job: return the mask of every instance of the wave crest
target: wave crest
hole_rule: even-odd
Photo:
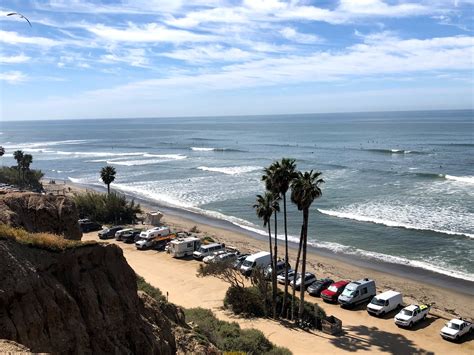
[[[263,169],[262,167],[258,166],[247,166],[225,167],[212,167],[200,166],[196,168],[199,170],[205,171],[216,172],[221,173],[229,175],[235,175],[242,174],[254,171]]]

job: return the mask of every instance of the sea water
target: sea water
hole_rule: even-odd
[[[243,228],[261,233],[265,232],[252,207],[256,195],[265,192],[261,181],[262,169],[277,159],[288,157],[296,159],[298,169],[320,171],[325,182],[321,187],[323,194],[311,207],[309,226],[309,242],[314,246],[389,262],[405,264],[468,280],[474,280],[474,169],[473,110],[456,111],[400,112],[227,117],[165,118],[11,122],[0,123],[0,143],[8,153],[1,159],[2,165],[13,165],[12,151],[20,149],[33,155],[33,168],[41,169],[48,178],[61,179],[92,186],[103,186],[98,174],[104,165],[114,165],[118,174],[112,188],[144,199],[227,220]],[[288,194],[290,239],[296,241],[303,217],[291,203]]]

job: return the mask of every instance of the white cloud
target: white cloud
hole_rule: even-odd
[[[120,29],[104,25],[98,25],[87,27],[87,30],[93,33],[100,38],[110,41],[121,42],[133,42],[137,43],[144,42],[170,42],[174,43],[193,42],[204,42],[215,41],[216,37],[212,35],[204,35],[198,34],[188,31],[171,29],[154,23],[150,23],[142,25],[138,25],[131,23],[129,23],[127,28]]]
[[[16,64],[28,62],[31,58],[30,57],[23,54],[19,54],[21,55],[9,56],[0,56],[0,63],[5,64]]]
[[[6,31],[0,30],[0,42],[15,45],[27,44],[31,45],[49,47],[55,46],[61,44],[61,42],[49,38],[41,37],[28,37],[20,35],[16,32]]]
[[[23,82],[27,80],[27,76],[23,73],[19,71],[10,71],[6,72],[0,73],[0,80],[5,81],[11,84],[15,84]]]
[[[323,42],[323,39],[319,36],[311,34],[303,33],[299,32],[293,28],[289,27],[286,27],[281,30],[280,29],[280,34],[285,38],[291,41],[304,44],[312,44],[319,43]]]
[[[256,58],[256,54],[237,48],[227,48],[221,45],[211,45],[207,46],[201,46],[183,49],[179,49],[169,52],[160,54],[167,57],[186,61],[192,63],[226,62],[234,62],[252,59],[252,58]]]
[[[99,61],[105,63],[126,63],[132,66],[139,67],[149,67],[149,59],[148,61],[146,50],[142,48],[136,48],[134,49],[129,49],[124,51],[120,51],[120,53],[111,53],[105,54],[101,56]]]

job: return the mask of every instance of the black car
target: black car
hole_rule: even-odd
[[[334,282],[333,280],[328,278],[323,278],[325,279],[320,279],[311,284],[307,289],[308,293],[313,296],[319,297],[322,291],[328,288]]]
[[[114,238],[116,232],[123,229],[123,227],[121,226],[114,226],[112,227],[103,229],[103,230],[98,233],[99,238],[101,239],[105,239]]]
[[[88,219],[82,219],[78,221],[79,225],[80,228],[83,233],[87,233],[93,231],[97,231],[102,229],[102,225],[96,222],[92,221],[91,221]]]
[[[135,230],[125,233],[121,236],[121,240],[125,243],[134,243],[137,236],[138,238],[139,234],[140,236],[141,230]]]

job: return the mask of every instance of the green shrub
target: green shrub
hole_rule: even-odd
[[[266,297],[261,288],[255,286],[243,288],[239,288],[231,286],[227,291],[224,300],[224,307],[231,310],[236,314],[252,317],[258,317],[271,316],[271,289],[269,286],[266,292]],[[312,328],[320,328],[321,320],[326,316],[324,310],[316,304],[305,301],[303,315],[303,322]],[[283,299],[283,291],[277,290],[277,310],[281,310]],[[290,294],[287,299],[287,303],[288,315],[291,315],[291,303],[292,295]],[[299,298],[295,298],[295,314],[298,314],[299,304]]]
[[[105,194],[90,192],[79,194],[73,197],[77,207],[81,218],[87,218],[105,224],[116,224],[121,223],[125,224],[134,223],[137,219],[137,214],[142,213],[140,205],[135,203],[134,200],[128,202],[125,196],[115,193]]]
[[[204,236],[201,240],[202,244],[210,244],[215,242],[215,241],[212,237],[208,236]]]
[[[253,329],[248,329],[242,330],[236,322],[229,322],[218,320],[210,310],[199,308],[185,309],[186,322],[193,322],[195,326],[194,330],[203,336],[222,351],[243,352],[249,354],[263,354],[288,355],[292,353],[288,349],[277,347],[267,339],[261,331]]]
[[[233,286],[230,286],[227,291],[224,300],[224,307],[232,310],[236,314],[248,316],[261,317],[266,316],[265,310],[271,308],[266,308],[265,302],[265,298],[261,294],[259,290],[255,287],[238,288]]]
[[[146,282],[144,278],[136,274],[137,285],[137,289],[146,293],[157,301],[160,302],[167,302],[166,298],[159,289]]]
[[[19,175],[18,168],[14,167],[0,167],[0,182],[21,187],[23,187],[38,191],[44,190],[40,181],[44,175],[40,170],[29,169],[20,174]]]

